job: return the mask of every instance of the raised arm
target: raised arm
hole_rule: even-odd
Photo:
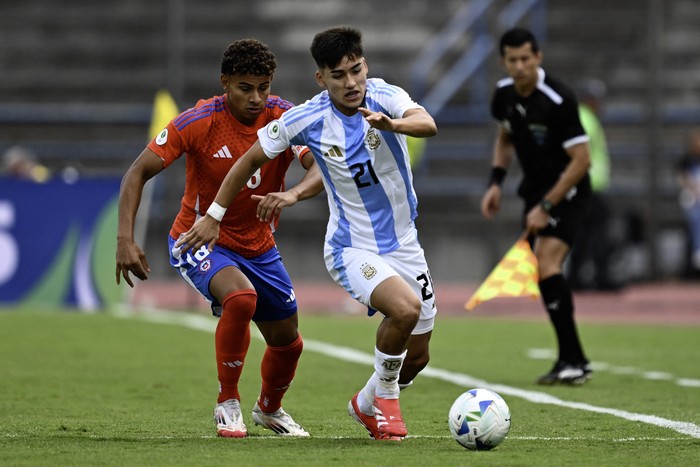
[[[415,108],[407,110],[401,118],[392,118],[381,112],[375,112],[363,107],[357,108],[373,128],[385,131],[390,131],[416,137],[431,137],[437,135],[437,126],[432,116],[424,108]]]

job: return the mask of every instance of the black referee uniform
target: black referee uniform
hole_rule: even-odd
[[[572,91],[559,81],[546,74],[543,69],[539,68],[536,89],[527,97],[517,94],[512,77],[499,81],[491,103],[491,111],[494,118],[499,121],[514,146],[523,174],[523,178],[518,189],[518,194],[524,201],[523,224],[527,213],[538,204],[557,182],[571,160],[565,149],[572,146],[586,142],[588,138],[580,122],[576,97]],[[573,302],[571,290],[562,274],[539,281],[539,285],[543,300],[555,329],[559,344],[559,358],[551,375],[541,378],[540,383],[549,384],[560,371],[570,365],[589,373],[590,369],[579,340],[573,317]],[[571,247],[587,211],[591,194],[591,187],[588,173],[571,189],[562,201],[551,208],[549,225],[538,232],[537,236],[553,236],[559,238]]]
[[[518,189],[518,194],[525,202],[524,214],[541,201],[545,195],[556,183],[571,159],[564,148],[589,140],[579,120],[577,101],[573,92],[559,81],[546,74],[540,69],[536,90],[527,97],[517,95],[512,78],[506,78],[498,82],[492,101],[491,113],[505,130],[515,147],[517,156],[524,175]],[[539,232],[539,236],[554,236],[561,239],[571,247],[588,208],[591,192],[588,173],[571,189],[562,202],[552,208],[550,225]]]

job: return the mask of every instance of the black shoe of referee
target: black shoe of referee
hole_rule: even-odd
[[[585,362],[574,364],[562,361],[557,361],[550,372],[538,378],[536,383],[542,385],[553,385],[557,384],[576,385],[582,385],[591,377],[592,371],[590,364]]]

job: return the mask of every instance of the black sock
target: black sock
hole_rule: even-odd
[[[563,275],[557,274],[539,282],[539,286],[543,301],[556,332],[559,350],[559,360],[574,364],[588,362],[584,355],[578,335],[574,318],[574,310],[572,292]]]

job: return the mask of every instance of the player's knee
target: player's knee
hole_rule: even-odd
[[[399,319],[408,326],[412,330],[418,322],[420,316],[421,308],[421,303],[416,296],[411,295],[405,299],[401,306],[398,314]]]
[[[252,289],[244,289],[227,294],[222,302],[223,310],[223,314],[226,314],[228,319],[239,322],[249,322],[252,318],[255,312],[257,303],[257,293]]]

